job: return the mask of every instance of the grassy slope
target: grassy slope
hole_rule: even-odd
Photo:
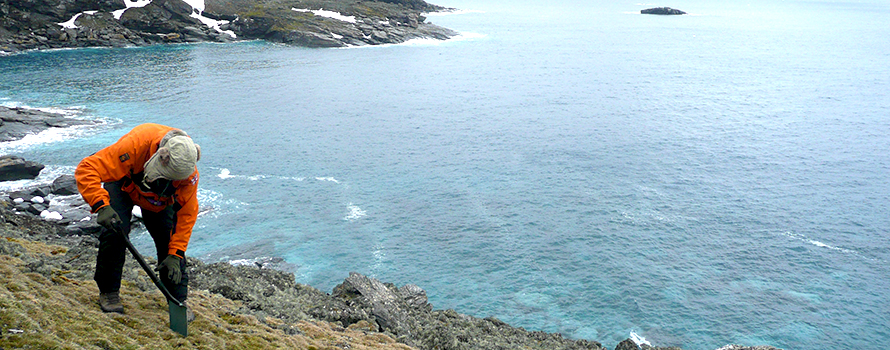
[[[37,273],[26,273],[23,260],[13,256],[0,254],[0,348],[67,349],[287,349],[412,349],[383,334],[364,330],[368,325],[359,323],[347,329],[326,322],[299,322],[291,325],[275,319],[267,319],[261,322],[254,317],[236,313],[237,305],[233,301],[205,291],[192,291],[188,302],[198,317],[189,326],[189,337],[183,337],[169,330],[166,302],[161,294],[143,292],[124,281],[122,295],[126,315],[107,314],[100,311],[97,300],[98,290],[93,281],[71,279],[65,276],[67,271],[53,271],[51,278]],[[0,237],[22,245],[30,256],[64,255],[67,248],[14,238]]]

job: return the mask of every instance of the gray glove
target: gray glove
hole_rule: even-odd
[[[158,266],[155,270],[160,272],[161,270],[166,269],[168,278],[170,280],[175,284],[179,284],[181,280],[182,274],[180,267],[180,260],[182,259],[175,255],[168,255]]]
[[[97,211],[97,223],[106,228],[110,230],[115,230],[117,226],[121,223],[121,219],[114,209],[109,206],[104,206]]]

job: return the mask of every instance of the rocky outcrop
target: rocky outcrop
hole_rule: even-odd
[[[36,178],[44,167],[44,165],[34,162],[26,160],[20,157],[9,155],[0,156],[0,181],[7,181],[27,179],[32,179]]]
[[[232,18],[231,14],[238,14],[230,22],[221,26],[222,30],[230,30],[241,36],[310,47],[335,47],[372,45],[403,42],[415,38],[427,38],[446,39],[457,34],[453,31],[427,23],[422,12],[439,11],[446,8],[429,4],[421,0],[389,1],[366,1],[344,0],[337,1],[319,0],[283,2],[264,2],[261,8],[254,1],[230,0],[228,1],[208,1],[205,12],[210,16],[223,19]]]
[[[93,234],[99,232],[100,227],[96,222],[94,217],[90,215],[90,208],[79,195],[73,175],[68,174],[57,177],[51,184],[39,185],[0,194],[0,200],[9,202],[9,210],[19,214],[38,217],[59,227],[59,234],[70,236],[76,236]]]
[[[641,10],[641,14],[646,14],[667,15],[681,15],[686,14],[686,12],[668,7],[660,7],[656,8],[652,8]]]
[[[603,349],[600,344],[592,341],[567,339],[558,334],[528,331],[510,326],[494,318],[481,319],[460,314],[452,310],[434,310],[427,300],[425,291],[416,285],[407,285],[400,288],[354,272],[329,295],[309,286],[295,283],[293,274],[249,265],[236,266],[226,263],[206,264],[195,262],[190,273],[193,287],[210,291],[244,303],[243,311],[263,319],[270,317],[287,321],[319,320],[337,323],[345,327],[390,334],[401,342],[422,349],[496,349],[515,348],[538,349]]]
[[[89,208],[78,194],[73,175],[64,175],[57,178],[53,183],[21,189],[0,195],[0,200],[8,200],[12,205],[12,209],[22,213],[39,216],[68,228],[70,234],[80,234],[96,232],[99,226],[89,220]],[[10,108],[0,106],[0,142],[18,141],[28,135],[34,135],[51,128],[64,128],[81,125],[95,124],[97,121],[75,119],[60,114],[22,108]],[[14,155],[0,156],[0,181],[35,179],[46,166]]]
[[[415,38],[429,38],[444,39],[456,35],[454,31],[427,23],[423,13],[446,9],[420,0],[381,0],[373,1],[351,0],[204,0],[205,9],[196,9],[182,0],[152,0],[147,6],[127,8],[123,0],[103,0],[95,2],[80,0],[0,0],[0,55],[26,50],[71,47],[114,47],[206,41],[219,42],[260,39],[308,47],[334,47],[399,43]]]
[[[79,125],[95,124],[95,121],[83,120],[71,118],[61,114],[41,111],[33,109],[21,108],[12,108],[0,106],[0,142],[14,141],[22,138],[30,134],[36,134],[50,128],[64,128]]]

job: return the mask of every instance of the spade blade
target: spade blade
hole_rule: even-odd
[[[188,335],[187,307],[178,305],[176,303],[168,301],[170,320],[170,329],[184,336]]]

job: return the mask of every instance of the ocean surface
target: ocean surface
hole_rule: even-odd
[[[430,14],[429,21],[462,32],[460,37],[443,42],[421,40],[399,45],[338,49],[308,49],[258,42],[113,49],[56,50],[0,57],[0,104],[62,111],[74,117],[103,121],[97,126],[49,132],[0,146],[0,154],[14,154],[48,165],[38,183],[72,171],[79,160],[111,143],[138,123],[153,122],[184,128],[202,147],[200,194],[202,210],[187,252],[206,261],[250,261],[267,257],[283,257],[298,281],[328,292],[354,271],[400,285],[415,284],[426,290],[433,306],[479,317],[493,316],[516,326],[598,341],[611,348],[634,333],[655,345],[710,350],[729,344],[768,345],[794,350],[863,349],[890,343],[890,94],[890,5],[885,1],[679,1],[662,4],[632,2],[444,0],[438,4],[461,9],[453,14]],[[689,16],[640,16],[640,9],[666,5],[689,12]],[[145,232],[133,236],[142,250],[151,249]],[[0,190],[27,184],[0,183]]]

